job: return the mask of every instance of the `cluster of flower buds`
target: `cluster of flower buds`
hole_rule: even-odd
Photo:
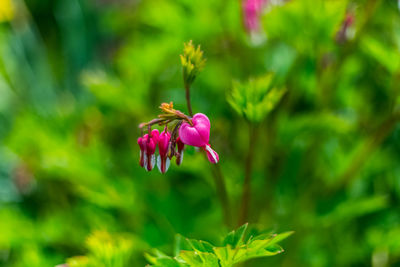
[[[183,158],[184,146],[187,145],[202,148],[205,152],[209,161],[216,164],[219,160],[219,156],[211,147],[209,143],[210,129],[210,122],[207,116],[201,113],[197,113],[191,118],[180,111],[173,109],[172,101],[170,104],[163,103],[160,107],[163,113],[158,116],[158,118],[147,123],[143,123],[138,126],[143,130],[147,126],[148,133],[141,136],[137,141],[140,148],[140,159],[139,164],[148,171],[151,171],[157,163],[157,165],[161,173],[165,173],[168,169],[170,164],[170,160],[175,156],[177,165],[181,165]],[[164,126],[164,130],[160,133],[158,129],[150,129],[154,125]],[[156,155],[157,145],[159,154],[156,160]],[[169,126],[171,126],[172,131],[169,131]]]
[[[198,44],[197,49],[190,40],[189,42],[184,44],[184,46],[183,55],[180,55],[181,62],[183,70],[183,78],[185,86],[189,86],[192,84],[196,77],[198,73],[202,71],[205,65],[206,60],[203,57],[203,50],[202,52],[199,45]]]

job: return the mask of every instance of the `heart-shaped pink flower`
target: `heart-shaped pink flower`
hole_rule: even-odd
[[[179,137],[182,142],[187,145],[198,147],[202,147],[206,151],[208,159],[211,163],[218,163],[219,157],[217,153],[211,148],[209,144],[210,128],[210,122],[207,116],[201,113],[198,113],[193,116],[192,121],[193,126],[186,122],[183,122],[179,130]]]
[[[179,130],[179,136],[182,142],[185,144],[198,147],[202,147],[208,144],[209,140],[210,132],[210,122],[207,116],[201,113],[198,113],[193,116],[192,120],[193,126],[186,122],[183,122]]]

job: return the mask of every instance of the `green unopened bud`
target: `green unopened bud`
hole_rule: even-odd
[[[183,77],[185,86],[189,86],[192,84],[196,77],[199,72],[201,72],[205,65],[206,60],[203,57],[203,51],[200,50],[200,45],[198,45],[196,49],[191,40],[189,42],[184,44],[184,46],[183,55],[180,56],[183,69]]]

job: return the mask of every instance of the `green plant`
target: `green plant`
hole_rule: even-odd
[[[205,241],[185,238],[181,236],[176,236],[177,249],[177,255],[174,257],[170,257],[156,250],[153,255],[147,254],[147,258],[153,267],[183,267],[187,266],[200,267],[230,267],[253,258],[273,256],[285,251],[277,244],[289,236],[294,232],[288,232],[280,234],[264,234],[253,236],[246,235],[246,230],[249,224],[244,224],[236,230],[229,233],[224,239],[220,247]]]

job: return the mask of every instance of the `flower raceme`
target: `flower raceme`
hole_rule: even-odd
[[[202,148],[206,153],[208,160],[214,164],[219,162],[219,155],[211,147],[209,143],[210,131],[210,122],[207,116],[201,113],[197,113],[191,119],[180,111],[173,109],[172,103],[168,104],[163,103],[160,107],[164,113],[158,116],[158,118],[146,123],[141,123],[140,128],[147,126],[150,134],[146,134],[138,138],[138,143],[140,150],[140,159],[139,164],[148,171],[151,171],[156,163],[161,173],[165,173],[169,169],[171,157],[176,156],[176,164],[180,165],[182,162],[185,144],[186,145]],[[157,129],[151,130],[151,126],[155,124],[166,126],[160,134]],[[156,161],[155,153],[157,145],[159,154]],[[168,129],[168,124],[173,125],[171,133]]]

